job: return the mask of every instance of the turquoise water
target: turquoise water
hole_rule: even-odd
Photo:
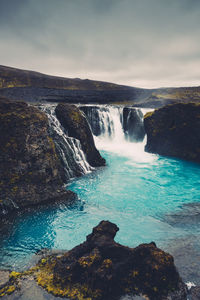
[[[77,193],[80,199],[74,207],[68,208],[64,206],[43,208],[38,211],[33,211],[17,217],[13,222],[11,233],[0,240],[0,268],[22,269],[27,266],[35,252],[43,248],[58,249],[69,249],[85,240],[85,236],[91,232],[92,227],[97,225],[102,219],[111,221],[117,224],[120,229],[116,237],[116,241],[132,247],[140,243],[154,241],[160,246],[173,239],[194,235],[199,236],[199,223],[191,224],[168,223],[168,216],[172,214],[182,212],[185,203],[198,203],[200,199],[200,165],[176,159],[166,158],[144,153],[140,149],[141,145],[135,146],[135,152],[128,148],[128,143],[123,150],[119,147],[110,148],[104,145],[105,150],[101,150],[101,153],[106,159],[108,165],[71,182],[68,187]]]

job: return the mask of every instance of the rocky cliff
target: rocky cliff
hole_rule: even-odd
[[[180,103],[166,106],[157,110],[152,113],[147,113],[144,118],[144,124],[147,135],[147,143],[145,149],[147,152],[156,153],[163,155],[176,157],[196,162],[200,162],[200,105],[192,103],[184,104]]]
[[[41,203],[47,203],[51,201],[63,201],[70,202],[76,198],[75,194],[64,189],[63,184],[63,180],[61,176],[62,172],[62,167],[56,152],[54,143],[52,139],[48,134],[48,121],[46,115],[35,107],[29,106],[25,103],[21,102],[11,102],[1,98],[0,105],[0,214],[15,208],[20,208]]]
[[[79,140],[80,140],[82,148],[90,165],[94,167],[103,166],[105,165],[105,161],[101,156],[99,152],[96,148],[94,142],[94,141],[90,127],[84,114],[74,105],[63,104],[59,104],[56,108],[56,114],[58,119],[67,132],[70,137],[73,137]]]

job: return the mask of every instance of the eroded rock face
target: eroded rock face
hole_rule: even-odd
[[[174,265],[173,257],[169,254],[156,247],[155,243],[146,244],[142,244],[135,248],[126,247],[115,242],[114,238],[119,228],[114,224],[107,221],[102,221],[98,226],[94,228],[91,234],[87,236],[86,241],[63,255],[58,257],[48,257],[40,261],[38,267],[36,277],[39,284],[55,295],[68,297],[71,299],[92,299],[105,300],[120,299],[120,297],[127,294],[132,295],[146,295],[147,299],[156,300],[167,299],[186,300],[186,289]]]
[[[105,159],[101,157],[100,153],[99,152],[96,148],[95,146],[93,137],[88,123],[85,117],[78,108],[74,105],[63,104],[59,104],[56,108],[56,115],[60,122],[67,132],[70,137],[73,137],[79,140],[80,140],[82,148],[86,156],[87,160],[91,166],[96,167],[105,165]]]
[[[0,101],[0,214],[10,210],[52,201],[71,201],[76,198],[74,193],[65,190],[63,186],[63,181],[60,174],[62,170],[60,162],[55,150],[55,146],[53,140],[48,135],[48,123],[46,115],[37,109],[22,102],[18,102]]]
[[[143,141],[145,134],[144,126],[143,121],[143,115],[141,110],[130,107],[124,107],[123,110],[123,129],[125,133],[126,138],[131,141],[138,142],[139,142]]]
[[[92,131],[95,136],[100,136],[102,134],[102,130],[100,125],[101,121],[99,116],[99,112],[98,112],[100,108],[97,106],[82,106],[78,108],[83,111],[87,117],[88,120],[91,127]],[[106,110],[107,109],[103,107],[103,108],[100,109],[102,110],[102,109]]]
[[[145,149],[147,152],[156,153],[163,155],[176,157],[196,162],[200,162],[200,105],[192,103],[185,104],[179,103],[180,104],[169,105],[164,107],[157,110],[152,113],[146,113],[144,120],[144,124],[147,135],[147,143]]]

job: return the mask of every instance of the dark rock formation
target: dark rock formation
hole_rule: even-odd
[[[143,141],[145,134],[144,126],[143,121],[143,115],[141,110],[129,107],[124,107],[123,110],[123,127],[125,134],[125,135],[128,140],[138,142]]]
[[[62,170],[60,162],[56,152],[54,143],[48,134],[48,121],[46,115],[37,109],[22,102],[11,102],[2,100],[0,103],[0,213],[4,212],[11,209],[20,208],[41,203],[46,203],[52,201],[67,201],[71,202],[75,198],[75,194],[70,191],[66,191],[63,186],[63,181],[61,177]]]
[[[59,104],[56,108],[55,112],[57,117],[62,125],[65,129],[70,137],[73,137],[79,140],[80,140],[82,148],[86,156],[87,160],[91,166],[96,167],[105,165],[105,160],[103,159],[98,151],[95,146],[93,137],[91,132],[90,127],[85,116],[75,105],[61,104]]]
[[[200,162],[200,105],[192,103],[185,104],[181,103],[179,104],[169,105],[164,107],[157,110],[153,113],[146,113],[144,120],[144,124],[147,135],[147,143],[145,149],[147,152],[156,153],[163,155],[176,157],[196,162]]]
[[[107,221],[102,221],[98,226],[94,228],[91,234],[87,236],[86,241],[65,254],[58,257],[50,256],[45,259],[41,260],[37,267],[36,277],[39,284],[47,290],[55,295],[68,297],[71,299],[92,299],[105,300],[120,299],[120,297],[127,294],[132,295],[145,295],[152,300],[170,299],[177,300],[186,300],[186,289],[174,265],[173,257],[167,253],[156,247],[155,243],[146,244],[142,244],[135,248],[126,247],[115,242],[114,238],[119,228],[114,224]]]
[[[99,106],[80,106],[79,109],[81,109],[84,113],[85,114],[90,125],[93,133],[96,136],[98,136],[102,134],[101,123],[101,121],[99,117],[99,113],[98,110],[100,109]],[[100,108],[105,110],[107,109],[105,108]]]

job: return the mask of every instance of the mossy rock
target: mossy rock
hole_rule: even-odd
[[[145,114],[144,121],[145,130],[147,134],[147,143],[144,149],[148,152],[155,153],[162,155],[171,156],[197,162],[200,162],[200,105],[193,103],[184,104],[180,103],[178,104],[168,105],[162,108],[156,110],[152,113]]]
[[[86,241],[63,255],[59,256],[49,256],[41,260],[37,266],[35,275],[38,284],[56,296],[67,297],[71,299],[81,300],[85,299],[90,300],[108,300],[120,299],[120,297],[127,294],[132,295],[144,295],[151,300],[166,300],[169,295],[176,294],[176,300],[186,300],[186,289],[175,267],[173,257],[169,254],[156,247],[155,243],[143,244],[135,248],[129,248],[119,244],[114,241],[115,234],[119,230],[116,225],[107,221],[102,221],[99,225],[95,227],[90,235],[88,235]]]
[[[81,144],[83,150],[86,156],[87,160],[91,166],[96,167],[105,165],[105,159],[101,157],[100,153],[99,152],[96,148],[94,142],[93,136],[90,127],[84,114],[79,110],[77,106],[73,105],[63,104],[59,104],[56,108],[55,112],[57,117],[61,124],[63,126],[70,137],[73,137],[79,140]]]
[[[72,200],[74,193],[67,192],[63,186],[64,183],[61,175],[63,170],[61,163],[57,154],[54,142],[48,132],[48,120],[46,115],[35,107],[26,104],[22,102],[14,102],[2,100],[0,102],[0,212],[15,209],[20,209],[27,206],[57,201],[66,198],[66,202]]]

